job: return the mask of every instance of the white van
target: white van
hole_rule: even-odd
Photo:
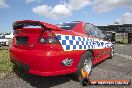
[[[8,33],[10,34],[5,34],[5,38],[8,39],[12,39],[14,35],[12,34],[14,33]]]
[[[4,35],[0,35],[0,45],[9,45],[8,40],[7,38],[6,40]]]

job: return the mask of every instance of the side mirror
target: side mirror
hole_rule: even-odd
[[[115,44],[115,41],[112,41],[112,44]]]
[[[112,37],[112,36],[105,35],[105,40],[111,41],[113,45],[114,43],[115,45],[115,41]]]
[[[107,40],[111,41],[111,38],[109,36],[105,35],[105,40]]]

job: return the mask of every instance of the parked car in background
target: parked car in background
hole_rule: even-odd
[[[14,35],[12,34],[14,33],[7,33],[6,35],[5,33],[5,38],[8,39],[12,39]]]
[[[8,43],[8,39],[6,39],[4,35],[0,35],[0,42],[1,46],[4,45],[10,45]]]
[[[104,35],[101,30],[98,29],[98,28],[91,24],[80,21],[75,21],[67,23],[63,23],[56,26],[56,25],[51,24],[44,22],[28,20],[24,20],[22,21],[18,21],[14,22],[13,26],[14,32],[14,36],[12,40],[12,44],[9,50],[10,54],[10,58],[11,62],[15,64],[18,68],[21,68],[32,74],[34,74],[44,76],[53,76],[58,75],[73,74],[77,80],[80,80],[83,76],[82,72],[86,72],[89,75],[93,66],[94,65],[108,58],[112,58],[114,54],[113,44],[108,40],[109,41],[106,40]]]
[[[6,39],[8,39],[8,45],[11,45],[12,43],[12,39],[14,35],[12,34],[14,33],[7,33],[5,34],[4,34]]]

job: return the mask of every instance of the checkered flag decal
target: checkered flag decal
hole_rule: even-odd
[[[64,35],[63,35],[57,35],[57,37],[62,45],[63,49],[66,50],[82,50],[93,49],[94,48],[93,39],[91,38],[83,38],[79,36]]]
[[[65,51],[76,50],[80,50],[95,49],[110,48],[114,45],[110,42],[105,41],[97,39],[91,38],[82,37],[78,36],[66,35],[57,34],[57,37],[62,45],[62,46]]]

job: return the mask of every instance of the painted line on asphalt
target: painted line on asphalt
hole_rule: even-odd
[[[116,45],[119,46],[127,46],[125,45]]]
[[[115,53],[113,54],[126,58],[130,60],[132,60],[132,56],[127,55],[123,54]]]

